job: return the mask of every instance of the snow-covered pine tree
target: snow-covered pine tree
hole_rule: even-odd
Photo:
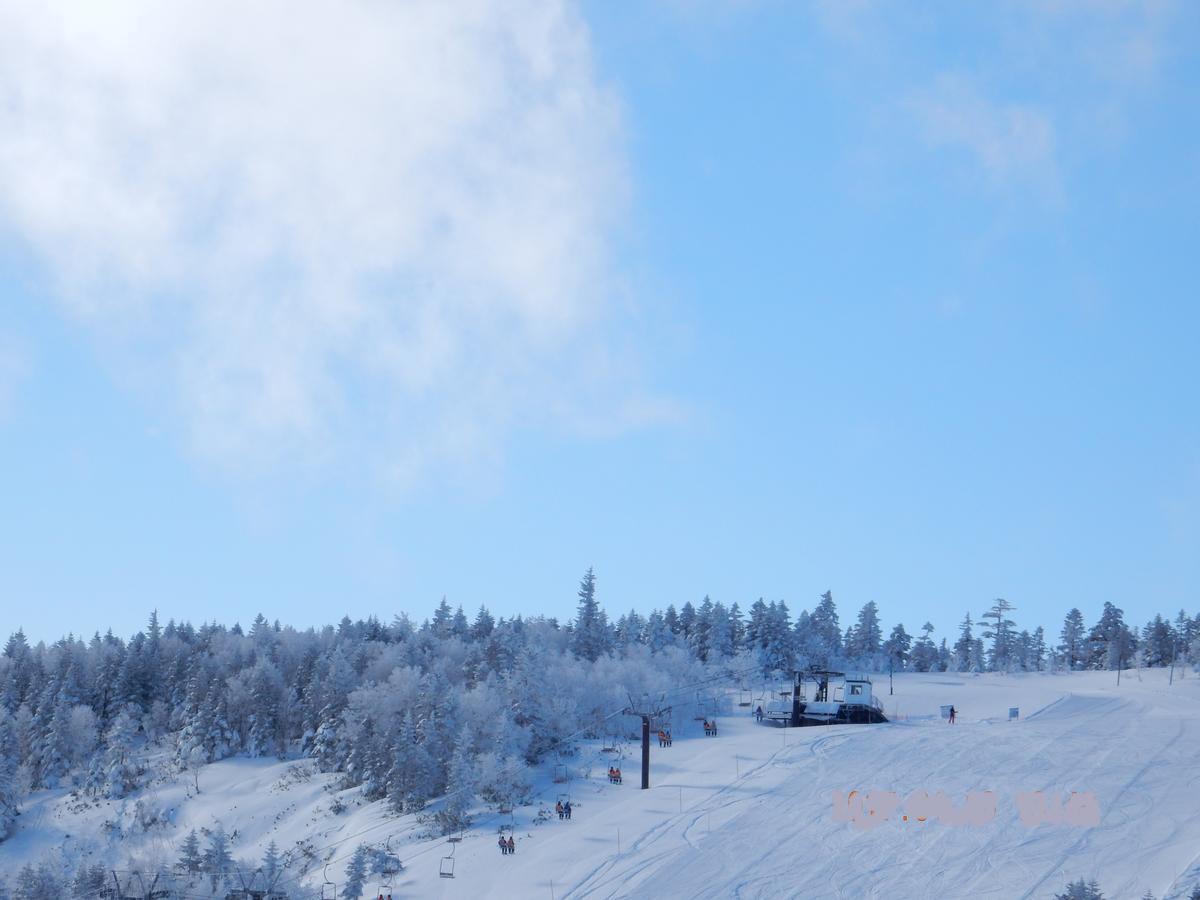
[[[1043,626],[1039,625],[1034,630],[1030,646],[1030,662],[1032,671],[1043,671],[1046,666],[1047,647],[1045,641],[1045,632]]]
[[[593,569],[590,566],[581,581],[578,593],[578,610],[574,625],[572,649],[577,657],[593,662],[608,651],[611,644],[607,619],[595,598],[596,581]]]
[[[13,892],[13,900],[57,900],[64,894],[66,885],[60,873],[48,862],[42,862],[35,867],[32,863],[27,864],[19,872]]]
[[[1073,671],[1084,668],[1087,660],[1086,637],[1086,630],[1082,614],[1078,608],[1073,608],[1066,614],[1060,636],[1059,651],[1063,658],[1063,663],[1068,670]]]
[[[1014,634],[1015,622],[1008,618],[1008,613],[1016,608],[1004,598],[997,598],[992,605],[981,617],[985,621],[986,629],[983,633],[982,638],[992,640],[992,646],[988,656],[989,668],[993,671],[1008,671],[1014,652]]]
[[[219,825],[209,835],[209,842],[203,856],[203,873],[209,876],[212,890],[215,891],[231,870],[233,864],[233,860],[229,845],[229,839],[223,827]]]
[[[105,881],[107,876],[105,868],[100,864],[80,864],[71,883],[72,892],[71,896],[78,898],[90,898],[99,897],[106,886]]]
[[[955,671],[962,672],[971,671],[972,652],[975,639],[972,630],[974,623],[968,610],[959,627],[961,633],[954,646],[953,667]]]
[[[1095,880],[1086,883],[1081,877],[1077,882],[1070,883],[1063,893],[1055,895],[1055,900],[1104,900],[1098,884]]]
[[[760,655],[760,661],[764,671],[773,671],[790,672],[793,666],[795,651],[789,611],[785,602],[781,600],[768,605],[762,627],[762,649]]]
[[[1101,617],[1088,636],[1089,668],[1113,670],[1132,663],[1137,641],[1123,619],[1123,611],[1110,602],[1105,602]]]
[[[286,692],[282,677],[276,666],[268,659],[260,658],[250,673],[249,686],[252,704],[247,749],[251,757],[279,755],[283,748],[281,713],[282,702]]]
[[[110,799],[119,799],[125,796],[136,787],[138,774],[133,758],[137,730],[138,726],[131,708],[125,707],[114,717],[105,736],[104,749],[105,762],[101,789],[103,794]]]
[[[882,640],[877,603],[869,600],[859,611],[848,647],[848,654],[851,659],[861,661],[869,665],[872,658],[880,652]]]
[[[350,900],[356,900],[362,896],[365,882],[367,877],[367,868],[369,856],[369,848],[364,844],[360,844],[356,848],[345,868],[345,881],[342,886],[342,896]]]
[[[922,672],[929,672],[935,668],[937,660],[937,649],[932,640],[931,636],[935,627],[928,621],[922,627],[922,636],[914,643],[911,656],[912,666],[915,671]]]
[[[820,601],[810,617],[809,626],[811,632],[810,645],[811,663],[828,668],[840,653],[841,645],[841,635],[838,615],[830,590],[821,595]]]
[[[471,752],[472,736],[469,729],[464,727],[457,742],[447,770],[446,800],[442,810],[437,815],[444,834],[464,829],[469,823],[468,809],[474,799],[476,784],[473,758]]]
[[[710,650],[711,634],[714,605],[710,597],[706,594],[700,606],[696,611],[694,623],[689,636],[689,645],[694,656],[702,662],[708,661]]]
[[[282,872],[282,867],[280,855],[276,842],[272,839],[265,852],[261,868],[267,887],[274,887]]]
[[[903,623],[898,623],[893,629],[888,639],[883,646],[885,657],[890,660],[896,671],[903,671],[909,660],[912,640],[904,628]]]
[[[18,793],[16,780],[18,767],[19,740],[13,719],[6,709],[0,706],[0,842],[8,836],[18,812]]]
[[[199,874],[203,871],[204,857],[201,851],[199,838],[194,828],[184,839],[180,848],[180,856],[176,864],[179,870],[186,874]]]
[[[654,609],[647,619],[646,630],[646,643],[652,653],[659,653],[666,647],[674,643],[675,636],[667,623],[664,614]]]
[[[432,791],[434,776],[432,762],[420,739],[413,712],[410,708],[405,712],[393,757],[393,763],[387,778],[387,795],[390,808],[397,814],[418,812],[423,809]]]
[[[689,646],[692,638],[692,634],[695,629],[697,616],[695,608],[691,602],[687,600],[680,610],[678,621],[678,634],[683,640],[684,644]]]
[[[719,602],[715,602],[713,608],[710,619],[709,640],[709,660],[715,662],[721,662],[730,658],[734,655],[736,645],[730,612]]]

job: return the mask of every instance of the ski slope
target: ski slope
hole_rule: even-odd
[[[221,824],[231,834],[238,859],[258,859],[270,840],[297,859],[307,847],[307,865],[281,885],[295,897],[318,895],[324,877],[341,884],[346,861],[359,842],[381,847],[387,838],[406,866],[391,888],[392,897],[469,898],[777,897],[1046,898],[1077,878],[1096,878],[1109,898],[1184,897],[1200,879],[1200,678],[1193,674],[1168,686],[1166,672],[1125,673],[1118,688],[1114,672],[1015,676],[897,675],[895,696],[887,696],[887,676],[875,678],[891,724],[789,729],[760,724],[735,704],[720,719],[720,736],[704,738],[699,721],[676,733],[673,748],[652,747],[652,789],[639,791],[636,744],[621,747],[625,784],[608,785],[605,770],[614,757],[589,743],[573,763],[568,784],[553,784],[547,770],[537,783],[540,804],[515,810],[516,855],[500,856],[496,829],[510,818],[480,808],[473,826],[456,845],[435,837],[411,817],[389,818],[382,803],[362,804],[354,791],[331,793],[329,776],[314,773],[308,763],[230,759],[201,769],[198,797],[187,775],[172,774],[124,801],[83,808],[62,791],[41,791],[28,800],[15,835],[0,845],[0,871],[8,874],[51,849],[73,859],[116,860],[118,854],[139,853],[147,866],[170,866],[187,831]],[[902,799],[917,790],[945,792],[960,803],[968,792],[994,791],[995,818],[977,827],[894,817],[868,830],[834,818],[833,793],[893,791]],[[1017,814],[1016,796],[1035,790],[1092,792],[1099,805],[1099,825],[1026,825]],[[571,794],[573,821],[561,823],[551,811],[558,792]],[[938,707],[954,703],[961,719],[952,727],[938,716]],[[453,853],[454,879],[439,877],[442,858]],[[1020,706],[1021,719],[1007,721],[1009,706]],[[381,884],[368,880],[366,896],[374,897]],[[339,815],[332,810],[337,799],[349,807]]]
[[[1137,898],[1150,888],[1158,898],[1184,895],[1200,876],[1200,680],[1193,676],[1168,688],[1166,672],[1125,674],[1118,689],[1114,673],[1010,676],[903,675],[886,708],[899,718],[892,725],[786,729],[756,725],[747,714],[723,718],[720,737],[704,738],[698,723],[670,749],[652,748],[653,789],[638,791],[634,777],[618,788],[595,778],[572,788],[578,806],[574,820],[518,830],[518,855],[500,858],[489,834],[459,846],[455,881],[438,884],[426,877],[434,860],[412,859],[405,896],[605,898],[637,897],[840,898],[1044,898],[1081,876],[1098,879],[1108,898]],[[969,791],[993,790],[998,796],[995,820],[976,827],[894,820],[868,831],[832,819],[833,791],[894,790],[901,798],[918,789],[961,797]],[[1102,811],[1098,827],[1022,824],[1014,802],[1018,791],[1093,791]],[[955,703],[961,720],[951,727],[937,715],[942,703]],[[1022,719],[1006,721],[1009,706],[1020,706]]]

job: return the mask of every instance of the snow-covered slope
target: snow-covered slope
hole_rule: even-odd
[[[515,810],[516,855],[499,855],[496,829],[510,817],[482,810],[460,844],[430,838],[413,818],[388,818],[380,804],[355,806],[353,791],[339,797],[350,808],[337,815],[327,776],[313,774],[309,764],[232,760],[203,768],[197,797],[185,776],[171,778],[120,803],[76,811],[63,792],[42,792],[29,799],[17,833],[0,846],[0,867],[7,873],[56,847],[69,856],[90,853],[98,860],[139,851],[149,865],[170,864],[186,831],[220,824],[231,833],[237,858],[258,858],[272,839],[297,860],[286,890],[320,889],[326,861],[330,880],[342,884],[345,862],[359,842],[380,846],[388,838],[407,866],[393,884],[393,897],[761,897],[1043,898],[1079,877],[1096,878],[1108,897],[1184,897],[1200,879],[1200,680],[1193,675],[1168,686],[1166,671],[1125,673],[1118,688],[1112,672],[1063,675],[964,676],[945,673],[896,676],[896,695],[888,697],[886,675],[875,679],[892,724],[783,730],[755,723],[744,707],[722,717],[719,737],[705,738],[697,721],[667,749],[652,749],[652,789],[638,790],[636,747],[623,746],[624,785],[608,785],[604,772],[614,756],[589,745],[572,766],[570,783],[556,786],[547,771],[538,785],[542,805]],[[961,804],[968,792],[994,791],[996,816],[977,827],[903,818],[905,807],[873,829],[835,819],[833,793],[892,791],[902,800],[919,791],[944,791]],[[1028,825],[1017,814],[1019,793],[1091,791],[1099,805],[1099,825]],[[575,810],[571,822],[560,822],[551,810],[559,792],[569,793]],[[961,720],[951,727],[937,715],[941,703],[958,708]],[[441,861],[453,851],[454,879],[440,877]],[[1020,706],[1020,720],[1007,721],[1008,707]],[[367,881],[370,897],[380,883]]]

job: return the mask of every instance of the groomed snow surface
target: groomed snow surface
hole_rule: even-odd
[[[393,897],[598,898],[636,897],[843,898],[1045,898],[1079,878],[1096,879],[1108,898],[1185,897],[1200,880],[1200,677],[1156,670],[1124,673],[1118,688],[1115,672],[975,676],[944,673],[898,675],[890,697],[886,674],[873,679],[892,723],[788,729],[756,724],[748,709],[731,703],[717,737],[704,737],[699,721],[676,733],[673,748],[652,747],[651,790],[638,790],[639,750],[632,742],[613,754],[590,742],[570,764],[570,782],[555,785],[549,766],[538,781],[540,804],[515,810],[516,855],[500,855],[496,830],[510,818],[481,808],[460,843],[431,838],[412,817],[390,818],[381,803],[358,805],[353,791],[333,795],[307,762],[229,760],[201,769],[197,797],[189,775],[174,776],[123,801],[75,811],[70,796],[58,790],[29,797],[15,834],[0,846],[0,867],[6,874],[51,851],[108,862],[136,852],[169,866],[188,830],[221,826],[232,834],[235,857],[258,860],[271,840],[295,858],[299,841],[328,866],[329,879],[341,886],[347,859],[360,842],[382,847],[387,837],[406,866],[390,890]],[[994,791],[997,813],[986,825],[970,826],[903,818],[905,807],[873,829],[834,819],[834,793],[893,791],[902,800],[919,791],[946,793],[961,806],[968,792]],[[1016,808],[1017,795],[1038,790],[1048,793],[1092,792],[1099,805],[1099,825],[1023,824]],[[294,897],[320,895],[323,866],[310,863],[308,874],[281,884]],[[559,794],[570,794],[573,820],[560,822],[552,809]],[[942,704],[955,704],[960,720],[951,726],[938,715]],[[607,766],[617,760],[625,784],[608,785]],[[441,862],[453,850],[453,878],[440,877]],[[379,880],[368,880],[365,896],[376,897]],[[339,815],[330,810],[338,796],[349,806]],[[1021,708],[1018,721],[1007,720],[1012,706]]]

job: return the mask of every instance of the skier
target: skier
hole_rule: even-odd
[[[561,801],[556,801],[556,811],[560,820],[564,819],[564,809],[563,805]]]
[[[571,820],[572,810],[572,806],[569,800],[564,804],[564,813],[567,820]]]
[[[510,836],[507,841],[507,853],[511,855],[515,854],[515,844],[514,840],[512,836]]]
[[[507,855],[508,852],[506,840],[502,834],[498,841],[500,850],[503,855]]]
[[[949,724],[954,724],[956,720],[956,708],[952,705],[949,711]]]
[[[660,744],[660,748],[665,747],[666,745],[666,734],[664,730],[660,729],[658,733],[658,737]]]
[[[754,714],[757,722],[761,723],[763,716],[763,712],[761,704],[756,707]]]

